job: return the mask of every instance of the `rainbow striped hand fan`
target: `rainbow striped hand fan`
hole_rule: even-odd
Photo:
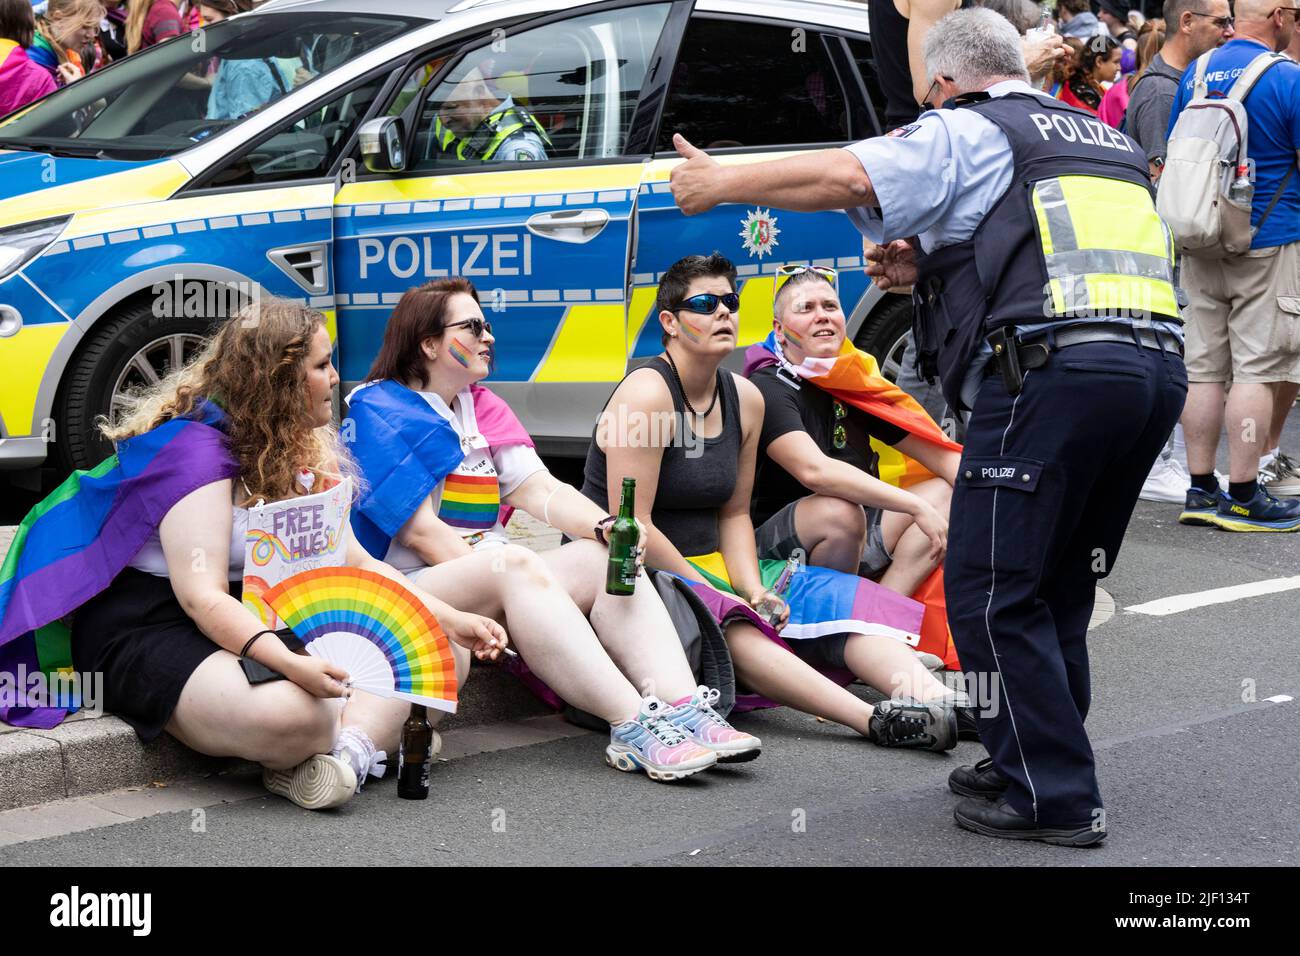
[[[305,644],[308,652],[347,670],[352,687],[385,697],[399,698],[452,713],[456,711],[457,689],[454,661],[448,638],[426,606],[400,584],[378,573],[347,567],[325,567],[293,575],[260,596]]]

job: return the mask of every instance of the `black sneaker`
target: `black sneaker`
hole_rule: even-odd
[[[879,746],[930,750],[940,752],[952,749],[957,743],[957,719],[954,706],[947,702],[922,703],[910,698],[884,700],[876,705],[869,723],[868,738]]]
[[[989,837],[1018,840],[1031,840],[1071,847],[1088,847],[1098,845],[1107,835],[1104,827],[1095,827],[1089,823],[1070,826],[1048,826],[1037,824],[1019,814],[1002,799],[992,802],[980,799],[967,799],[960,802],[954,810],[954,821],[963,828]]]
[[[1220,491],[1207,491],[1193,486],[1187,490],[1184,509],[1179,516],[1179,523],[1189,525],[1214,526],[1220,498],[1226,496]]]
[[[970,706],[959,706],[955,707],[957,722],[957,735],[959,741],[977,741],[981,739],[979,734],[977,717],[975,708]]]
[[[954,769],[947,780],[950,791],[962,796],[995,799],[1004,793],[1010,782],[993,766],[992,758],[985,758],[972,766],[966,765]]]

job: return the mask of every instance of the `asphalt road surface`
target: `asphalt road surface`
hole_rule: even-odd
[[[951,768],[984,756],[979,744],[965,743],[946,755],[880,749],[844,729],[783,709],[741,717],[736,724],[764,738],[762,758],[667,785],[610,770],[602,760],[603,737],[587,733],[439,763],[427,802],[400,801],[391,778],[377,783],[336,813],[308,813],[247,783],[219,804],[198,785],[191,795],[203,819],[184,806],[143,819],[0,847],[0,864],[255,865],[332,863],[489,864],[840,864],[1295,865],[1300,862],[1300,655],[1296,654],[1300,593],[1288,579],[1300,574],[1300,535],[1245,535],[1178,526],[1174,506],[1140,503],[1116,571],[1104,584],[1115,600],[1117,613],[1091,633],[1094,701],[1088,727],[1096,750],[1111,836],[1099,849],[1076,850],[985,839],[955,828],[945,779]],[[1195,607],[1203,598],[1183,599],[1171,614],[1125,610],[1165,598],[1278,579],[1293,588]]]

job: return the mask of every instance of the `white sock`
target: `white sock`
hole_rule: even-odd
[[[1280,449],[1280,446],[1269,451],[1259,459],[1259,468],[1263,469],[1272,464],[1276,457]]]
[[[386,752],[377,750],[371,738],[358,726],[345,726],[340,732],[331,755],[340,758],[349,764],[356,774],[358,791],[360,791],[369,775],[380,779],[386,771]]]
[[[1187,451],[1183,427],[1180,423],[1175,426],[1173,433],[1172,454],[1174,458],[1187,468]]]

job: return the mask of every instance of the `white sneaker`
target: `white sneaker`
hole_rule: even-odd
[[[268,791],[288,799],[304,809],[314,810],[334,808],[346,803],[357,790],[356,774],[345,760],[327,754],[317,754],[290,770],[278,770],[264,769],[263,783]]]
[[[1176,460],[1171,457],[1157,457],[1139,495],[1142,500],[1168,503],[1183,504],[1190,481],[1190,477]]]
[[[1266,471],[1261,470],[1259,480],[1268,492],[1276,496],[1300,496],[1300,463],[1286,454],[1279,451],[1267,471],[1270,477],[1266,479]]]

